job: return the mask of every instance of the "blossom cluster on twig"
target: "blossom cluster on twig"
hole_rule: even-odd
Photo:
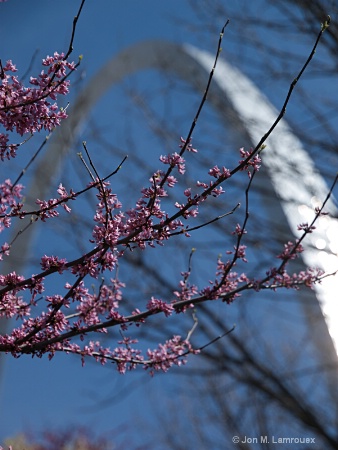
[[[86,337],[93,333],[106,333],[109,328],[118,326],[123,333],[129,333],[132,325],[143,326],[150,316],[162,314],[166,317],[187,311],[202,302],[220,300],[231,304],[243,291],[251,289],[258,291],[262,289],[297,288],[303,284],[310,287],[321,278],[322,273],[312,269],[289,275],[286,270],[286,264],[304,250],[299,242],[285,244],[283,252],[277,257],[284,262],[279,267],[270,269],[263,280],[251,279],[244,273],[238,273],[235,269],[239,260],[247,263],[246,250],[243,240],[247,232],[247,214],[242,225],[237,224],[233,232],[235,242],[233,248],[227,251],[228,260],[218,259],[214,280],[208,280],[206,286],[198,286],[189,283],[190,271],[182,273],[182,278],[169,302],[154,296],[144,302],[144,309],[136,308],[126,315],[120,311],[125,285],[117,276],[111,277],[109,283],[101,283],[96,293],[86,287],[85,278],[99,279],[106,272],[116,273],[126,251],[132,251],[136,246],[142,250],[167,243],[177,234],[186,234],[187,226],[182,219],[197,220],[199,207],[211,196],[215,197],[224,192],[213,188],[213,182],[196,182],[200,192],[193,197],[185,192],[186,203],[179,205],[177,213],[170,215],[163,209],[161,199],[170,197],[169,190],[177,186],[185,159],[174,154],[159,158],[164,165],[170,161],[170,169],[177,169],[177,179],[166,177],[166,184],[162,183],[165,173],[159,170],[149,180],[149,185],[143,188],[134,208],[125,210],[107,180],[91,182],[87,188],[97,190],[97,206],[93,219],[92,250],[70,262],[56,255],[42,255],[41,260],[41,272],[26,278],[14,272],[0,276],[0,316],[15,319],[22,323],[8,334],[0,337],[0,351],[9,352],[16,356],[27,354],[41,356],[48,352],[50,359],[58,351],[79,354],[84,362],[85,357],[93,357],[102,364],[113,360],[121,374],[140,365],[152,372],[159,370],[167,371],[171,366],[184,363],[187,353],[197,353],[200,349],[193,349],[189,340],[176,335],[154,350],[149,349],[145,355],[136,347],[137,341],[124,334],[115,349],[102,346],[99,339],[87,342]],[[40,208],[34,211],[25,211],[17,199],[21,197],[21,187],[16,186],[11,195],[11,183],[7,180],[2,187],[4,202],[2,218],[3,227],[9,227],[12,220],[30,214],[43,221],[57,219],[61,206],[70,214],[69,201],[76,199],[79,194],[60,185],[58,189],[59,197],[46,201],[36,200]],[[45,279],[53,273],[68,274],[71,281],[65,283],[66,294],[45,295]],[[231,176],[226,168],[220,170],[215,168],[208,170],[208,176],[227,183]],[[33,316],[33,311],[37,304],[37,295],[44,297],[45,307],[43,313]],[[254,163],[246,165],[252,170],[248,190],[259,168],[256,154]],[[10,244],[3,244],[3,257],[8,256],[11,249]],[[304,235],[310,233],[314,227],[301,225]],[[247,211],[250,202],[247,197]],[[24,300],[29,292],[29,300]],[[318,210],[317,217],[322,213]]]
[[[41,61],[44,68],[37,77],[30,77],[30,86],[25,86],[15,74],[18,70],[11,60],[8,60],[4,66],[1,62],[0,73],[1,82],[0,89],[0,123],[4,128],[6,132],[0,134],[0,156],[1,160],[8,159],[15,157],[17,149],[20,144],[16,143],[10,143],[10,138],[8,132],[14,132],[20,136],[31,135],[42,130],[50,131],[61,124],[61,121],[67,117],[65,109],[59,108],[56,102],[58,95],[67,95],[69,91],[69,75],[76,69],[77,65],[64,59],[65,55],[55,52],[53,56],[48,56]]]
[[[60,183],[56,197],[49,199],[36,199],[36,210],[25,210],[22,185],[13,183],[8,179],[0,184],[0,233],[11,226],[13,221],[27,217],[44,222],[58,219],[61,207],[67,214],[72,214],[71,202],[89,190],[96,190],[97,202],[90,239],[91,249],[71,260],[60,256],[43,254],[40,259],[40,269],[28,278],[14,271],[8,274],[0,274],[0,318],[15,319],[17,323],[10,332],[0,336],[0,352],[11,353],[15,358],[25,354],[41,357],[47,353],[50,359],[58,352],[80,354],[83,363],[88,356],[103,364],[114,362],[120,374],[140,366],[152,373],[156,371],[166,371],[174,365],[184,365],[188,354],[197,354],[202,348],[194,348],[190,341],[192,330],[184,337],[176,334],[154,348],[143,352],[136,339],[130,336],[133,327],[145,327],[151,316],[162,315],[166,317],[181,314],[203,302],[219,300],[230,304],[246,290],[260,291],[266,289],[310,287],[321,280],[322,272],[312,268],[296,273],[288,274],[287,265],[303,251],[302,240],[312,231],[319,216],[324,214],[323,207],[316,210],[312,224],[300,224],[301,237],[298,241],[286,243],[278,258],[281,262],[268,270],[260,280],[238,271],[238,263],[248,263],[245,237],[249,231],[249,192],[262,163],[260,153],[262,146],[281,118],[282,113],[254,150],[241,149],[238,164],[233,170],[215,165],[206,171],[205,180],[195,180],[195,185],[185,189],[177,196],[181,178],[185,173],[188,155],[198,152],[192,145],[192,133],[206,98],[220,51],[224,28],[221,34],[214,66],[211,71],[206,91],[187,137],[180,140],[179,151],[160,156],[161,167],[150,177],[132,208],[125,208],[112,189],[108,178],[118,172],[124,162],[110,175],[101,178],[96,172],[91,182],[80,191],[68,190]],[[249,179],[245,195],[245,215],[242,223],[236,225],[233,231],[233,246],[227,250],[225,259],[218,257],[214,278],[205,281],[199,286],[190,282],[191,267],[181,273],[181,280],[169,299],[160,298],[155,294],[145,299],[127,313],[123,309],[125,283],[118,276],[118,267],[123,263],[126,252],[138,248],[143,251],[168,244],[178,235],[189,237],[194,230],[204,227],[233,213],[238,205],[228,212],[205,223],[195,225],[201,208],[212,198],[217,198],[225,193],[225,188],[233,177],[243,171],[248,173]],[[46,130],[50,131],[66,118],[66,112],[56,104],[57,95],[66,95],[69,90],[69,76],[78,66],[67,61],[66,55],[55,53],[43,60],[44,70],[36,77],[29,78],[31,86],[26,88],[15,74],[16,67],[10,60],[0,69],[0,122],[7,131],[22,136]],[[8,134],[0,133],[0,160],[14,158],[19,145],[10,143]],[[58,294],[48,294],[45,281],[52,273],[67,279]],[[116,326],[122,337],[114,347],[103,346],[100,337]],[[10,255],[12,242],[3,242],[0,252],[0,260]],[[90,282],[102,279],[95,289],[87,287]],[[164,199],[171,204],[174,214],[164,207]],[[294,85],[287,96],[289,101]],[[309,63],[308,59],[300,74]]]

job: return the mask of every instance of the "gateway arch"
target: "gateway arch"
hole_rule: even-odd
[[[48,146],[48,150],[36,165],[32,185],[27,197],[31,199],[48,197],[48,187],[53,174],[61,167],[62,162],[81,130],[93,107],[104,94],[130,74],[151,68],[173,72],[179,77],[192,84],[193,88],[204,93],[207,79],[214,62],[214,55],[191,46],[158,41],[150,41],[137,44],[123,51],[105,64],[80,93],[71,108],[68,118],[54,134]],[[267,141],[268,148],[263,152],[263,161],[272,191],[271,214],[290,232],[297,238],[297,227],[299,223],[310,222],[314,216],[314,207],[320,205],[329,192],[329,188],[315,167],[314,163],[286,122],[282,120]],[[236,120],[242,133],[249,138],[254,148],[274,122],[279,113],[249,79],[238,70],[219,58],[208,101],[224,118],[224,110]],[[337,316],[338,309],[335,305],[338,291],[338,276],[325,278],[321,285],[316,285],[314,292],[306,291],[306,301],[301,302],[304,308],[304,315],[309,327],[313,326],[315,316],[316,324],[312,334],[317,351],[318,360],[325,366],[337,367],[327,373],[329,385],[336,386],[338,365],[337,356],[333,341],[338,342],[338,330],[334,330],[330,317]],[[302,255],[304,266],[321,267],[327,274],[338,270],[338,221],[328,216],[317,221],[317,229],[304,243],[305,251]],[[24,234],[24,240],[20,240],[20,248],[21,262],[26,260],[35,227],[29,227]],[[325,209],[333,217],[338,217],[338,209],[330,199]],[[13,267],[13,262],[9,259],[4,261],[2,270],[7,273]],[[14,236],[24,227],[21,220],[17,229],[12,231]],[[16,261],[16,271],[20,270]],[[300,291],[300,296],[305,294]]]

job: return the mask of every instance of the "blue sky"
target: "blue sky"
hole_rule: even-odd
[[[123,378],[109,367],[103,368],[90,362],[82,369],[79,359],[64,355],[58,355],[50,362],[45,358],[40,360],[23,357],[17,360],[7,356],[0,394],[0,444],[5,437],[12,436],[22,431],[78,424],[85,424],[99,432],[108,432],[114,435],[117,427],[128,435],[134,423],[154,413],[154,405],[161,408],[164,398],[168,400],[175,396],[180,382],[179,377],[156,376],[152,380],[147,373],[131,374]],[[201,40],[201,35],[190,32],[184,21],[194,24],[193,2],[178,0],[163,1],[153,0],[137,1],[87,0],[77,28],[72,57],[76,60],[81,53],[84,57],[80,69],[87,80],[109,59],[120,50],[138,41],[152,39],[161,39],[178,42],[187,42],[215,52],[218,35]],[[35,50],[39,51],[37,60],[56,51],[67,51],[73,18],[81,1],[66,0],[50,1],[33,0],[29,2],[10,0],[1,6],[2,25],[0,29],[0,40],[3,44],[0,56],[2,60],[12,59],[22,74],[26,69]],[[120,94],[115,97],[103,99],[104,114],[118,115]],[[154,77],[147,80],[147,88],[158,85]],[[272,80],[259,80],[262,85],[266,82],[268,91]],[[102,116],[101,123],[111,126],[111,122]],[[149,437],[145,435],[138,438],[142,444]],[[218,18],[214,19],[221,25],[226,18]],[[96,401],[108,399],[108,405]],[[235,7],[239,7],[241,2],[234,2]],[[136,124],[134,130],[142,132]],[[177,129],[178,138],[183,132]],[[140,84],[146,80],[140,76]],[[142,142],[142,148],[146,148],[146,144]],[[248,72],[255,69],[248,67]],[[187,132],[185,122],[183,128]]]
[[[125,378],[108,369],[89,363],[83,369],[77,358],[61,355],[50,362],[45,358],[39,360],[28,357],[15,360],[7,355],[1,387],[0,430],[0,444],[5,437],[12,436],[23,431],[78,424],[87,424],[98,432],[115,430],[120,423],[128,423],[131,417],[135,420],[149,410],[149,406],[145,406],[145,396],[154,398],[160,397],[163,386],[168,384],[164,377],[159,376],[152,380],[147,373],[133,374]],[[189,36],[183,28],[175,23],[175,17],[189,17],[191,13],[188,2],[174,0],[170,2],[152,1],[95,1],[87,0],[77,28],[72,57],[76,60],[79,54],[84,55],[81,70],[85,70],[86,76],[90,76],[117,51],[137,41],[149,39],[164,39],[190,42],[194,35]],[[37,62],[43,57],[56,51],[66,51],[68,47],[73,18],[80,2],[64,0],[42,2],[36,0],[29,2],[9,1],[1,6],[1,15],[3,23],[0,32],[0,39],[3,44],[1,56],[2,60],[12,59],[16,63],[21,75],[27,69],[34,51],[38,50]],[[114,396],[121,388],[121,398],[108,407],[97,405],[96,400]]]
[[[104,1],[96,2],[89,0],[85,5],[77,29],[73,55],[75,59],[80,54],[84,54],[84,63],[89,71],[93,70],[118,50],[140,40],[159,38],[180,41],[187,40],[188,35],[180,25],[176,24],[175,17],[179,17],[183,20],[192,14],[188,2],[176,0],[169,2],[146,1],[141,4],[137,1]],[[29,62],[33,51],[38,48],[42,55],[46,52],[62,51],[68,47],[73,17],[77,11],[80,2],[69,2],[61,0],[56,3],[49,1],[43,3],[38,0],[29,3],[20,2],[19,15],[17,9],[18,2],[8,2],[2,6],[2,16],[7,18],[1,30],[2,41],[7,43],[3,50],[3,59],[11,58],[19,61],[23,66]],[[21,35],[25,37],[19,42],[17,32],[19,26]]]

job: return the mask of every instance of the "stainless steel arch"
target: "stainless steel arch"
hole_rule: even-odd
[[[45,197],[53,174],[61,165],[62,161],[81,129],[90,111],[103,94],[129,74],[145,69],[154,68],[166,71],[172,71],[201,91],[205,89],[206,80],[213,63],[213,56],[189,45],[184,46],[165,42],[151,41],[138,44],[123,51],[108,62],[89,82],[70,109],[69,118],[52,138],[47,152],[37,167],[34,181],[28,196],[32,199]],[[301,143],[293,134],[284,119],[278,126],[268,140],[268,148],[263,154],[264,159],[274,191],[279,200],[283,211],[276,209],[273,214],[280,214],[280,221],[287,219],[292,232],[295,233],[297,224],[306,221],[314,206],[325,198],[329,188],[316,170],[313,162],[303,148]],[[224,60],[220,60],[214,77],[213,94],[210,98],[215,109],[220,112],[225,108],[235,114],[243,130],[250,138],[254,147],[279,114],[257,88],[240,72],[228,64]],[[337,221],[329,219],[319,222],[319,228],[313,235],[313,240],[304,255],[305,265],[316,266],[320,265],[326,272],[338,269],[338,245],[334,238],[338,228]],[[332,294],[338,291],[337,276],[316,288],[316,297],[308,294],[308,301],[304,306],[309,305],[321,315],[320,303],[326,316],[332,303]],[[315,338],[318,349],[318,357],[324,364],[337,365],[337,356],[323,319]],[[32,226],[25,234],[20,243],[21,260],[25,261],[28,254],[33,230]],[[338,211],[331,200],[328,205],[328,209],[334,216],[338,216]],[[9,259],[1,269],[9,271],[14,263]],[[17,261],[14,266],[19,270]]]

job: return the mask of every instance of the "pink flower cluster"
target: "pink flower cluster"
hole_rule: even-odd
[[[267,277],[269,281],[265,282],[266,283],[261,282],[259,283],[260,287],[264,289],[268,288],[274,290],[278,288],[297,289],[301,286],[306,286],[312,289],[315,283],[320,283],[321,277],[323,276],[324,272],[318,269],[309,268],[305,271],[301,271],[298,273],[288,274],[285,269],[281,270],[274,268],[267,272]]]
[[[22,198],[22,194],[23,186],[19,184],[14,186],[8,178],[2,183],[0,183],[0,234],[5,228],[9,228],[11,225],[11,216],[18,215],[23,205],[20,201]],[[2,259],[0,253],[0,260]]]
[[[27,134],[31,135],[42,130],[50,131],[60,124],[62,119],[67,117],[65,110],[58,107],[56,101],[58,95],[66,95],[69,91],[69,86],[68,75],[76,69],[76,64],[65,61],[63,53],[59,54],[56,51],[53,56],[48,56],[42,61],[42,65],[46,68],[36,77],[31,77],[30,82],[31,86],[25,87],[18,77],[12,74],[17,73],[17,69],[10,59],[4,66],[1,66],[0,105],[0,122],[6,131],[15,132],[21,136]],[[20,144],[9,144],[9,133],[0,133],[0,156],[1,160],[8,159],[15,156],[17,148]],[[55,103],[50,103],[51,99]]]
[[[302,245],[298,242],[294,243],[290,241],[286,244],[284,244],[284,251],[276,257],[280,259],[288,261],[291,260],[295,259],[298,255],[298,254],[303,252],[304,250]],[[308,232],[308,228],[306,228],[305,232]],[[298,229],[303,229],[299,227],[298,227]]]
[[[186,154],[197,153],[191,142],[192,128],[187,139],[181,138],[180,151],[160,156],[162,168],[153,173],[133,208],[125,209],[107,180],[96,179],[81,191],[67,190],[61,183],[57,190],[57,196],[48,200],[36,199],[37,209],[33,211],[24,211],[22,186],[6,180],[0,185],[0,232],[10,227],[13,219],[19,220],[27,215],[42,222],[59,217],[60,208],[71,214],[70,203],[89,190],[96,190],[97,204],[93,220],[93,230],[90,238],[91,250],[71,260],[55,255],[44,254],[41,258],[39,272],[27,278],[15,272],[0,275],[0,318],[16,318],[17,326],[8,333],[0,336],[0,352],[10,353],[15,357],[27,354],[39,357],[47,354],[50,359],[58,352],[74,353],[80,356],[83,364],[89,356],[103,365],[111,361],[122,374],[141,366],[152,375],[157,371],[167,372],[172,366],[185,364],[188,354],[197,354],[200,350],[193,347],[190,340],[193,329],[187,332],[187,338],[175,335],[153,349],[144,350],[135,337],[129,336],[133,330],[144,326],[149,318],[160,314],[167,318],[183,313],[202,302],[220,300],[230,304],[247,289],[297,288],[302,284],[310,287],[321,279],[322,273],[314,270],[288,275],[285,265],[302,251],[301,240],[314,229],[314,225],[302,224],[298,227],[304,236],[295,243],[288,242],[279,257],[282,261],[279,267],[269,270],[262,280],[252,279],[237,270],[238,265],[247,263],[246,246],[243,241],[247,231],[248,213],[242,224],[237,224],[233,232],[234,246],[226,252],[226,262],[219,256],[215,269],[215,278],[200,287],[190,281],[191,269],[181,273],[182,277],[172,294],[172,298],[166,301],[153,294],[134,309],[125,304],[123,292],[125,285],[116,274],[126,252],[137,247],[142,250],[164,244],[179,234],[189,237],[194,230],[210,224],[190,225],[198,216],[199,210],[210,197],[216,198],[225,192],[223,186],[236,172],[247,171],[250,177],[247,192],[250,188],[254,174],[259,170],[261,162],[258,151],[240,149],[240,164],[232,170],[215,165],[207,173],[208,180],[200,181],[177,195],[179,180],[186,172]],[[30,78],[30,86],[26,87],[16,75],[17,68],[10,60],[3,66],[0,60],[0,122],[7,133],[0,133],[0,160],[15,158],[18,143],[10,143],[9,133],[30,136],[42,130],[52,131],[68,115],[56,103],[58,96],[68,94],[69,88],[68,78],[78,65],[67,62],[64,54],[55,53],[42,61],[43,69],[38,76]],[[115,347],[103,346],[100,337],[113,327],[119,327],[121,338]],[[52,274],[60,278],[62,285],[59,293],[48,294],[46,280]],[[1,246],[0,259],[8,257],[12,246],[6,242]],[[106,273],[115,273],[110,278],[92,283]],[[169,213],[164,207],[164,198],[174,212]],[[95,333],[97,339],[89,339]],[[323,210],[317,210],[317,217]]]
[[[142,355],[142,351],[133,347],[139,340],[125,337],[117,343],[120,345],[113,350],[102,347],[99,341],[91,341],[82,348],[76,344],[70,344],[68,348],[64,348],[66,352],[73,353],[81,355],[83,365],[86,357],[92,357],[103,365],[110,361],[115,363],[119,373],[124,374],[128,371],[135,369],[138,366],[143,366],[143,368],[150,371],[149,373],[153,376],[155,371],[161,371],[166,372],[174,365],[179,366],[184,365],[187,361],[185,357],[189,354],[198,354],[199,350],[193,349],[189,341],[176,335],[172,338],[167,340],[164,344],[159,344],[158,348],[153,350],[147,349],[147,359]]]
[[[91,242],[94,246],[89,252],[69,262],[63,257],[43,255],[41,259],[41,272],[26,279],[14,272],[0,277],[0,317],[15,317],[21,324],[9,334],[0,336],[0,351],[9,352],[16,357],[25,354],[41,356],[47,352],[50,359],[59,351],[79,354],[84,364],[85,357],[92,357],[102,364],[113,361],[120,373],[142,366],[152,374],[156,371],[167,371],[171,366],[185,364],[187,354],[197,354],[199,349],[194,349],[189,340],[176,336],[159,345],[157,349],[147,351],[145,356],[137,346],[138,340],[127,335],[131,326],[144,326],[148,317],[161,314],[167,317],[180,313],[205,301],[218,299],[230,303],[248,289],[298,288],[302,283],[310,287],[321,278],[321,272],[311,271],[288,275],[285,269],[285,264],[303,250],[300,242],[286,244],[283,252],[279,256],[282,260],[281,267],[270,270],[262,280],[249,279],[245,274],[234,270],[238,263],[247,263],[246,248],[242,241],[247,232],[245,219],[243,225],[237,224],[233,233],[236,242],[232,249],[226,252],[230,260],[217,259],[216,278],[203,287],[189,283],[190,271],[182,272],[182,279],[169,302],[152,296],[144,305],[143,311],[138,308],[128,314],[122,313],[124,283],[116,276],[107,283],[103,283],[95,290],[85,287],[86,276],[96,279],[104,272],[113,272],[121,262],[126,248],[131,249],[136,246],[143,250],[150,246],[162,245],[177,234],[187,234],[187,227],[183,225],[181,218],[193,220],[197,217],[198,207],[211,196],[219,196],[223,191],[220,185],[232,176],[228,169],[215,166],[207,172],[217,181],[206,183],[197,181],[197,187],[202,189],[201,193],[192,195],[190,188],[184,191],[185,202],[179,204],[172,199],[179,211],[171,216],[163,209],[161,199],[171,197],[165,186],[171,191],[179,183],[172,170],[177,170],[179,176],[183,174],[186,162],[182,155],[174,153],[160,158],[161,163],[170,167],[167,171],[157,170],[150,179],[147,187],[143,188],[134,208],[124,211],[121,203],[107,181],[96,180],[80,192],[68,191],[60,184],[57,191],[60,196],[47,201],[37,200],[39,210],[25,212],[20,202],[22,195],[22,186],[13,186],[8,179],[0,186],[1,198],[1,227],[10,227],[12,217],[21,218],[28,214],[44,220],[58,217],[60,206],[71,214],[70,202],[89,189],[97,189],[97,205]],[[37,306],[36,297],[43,295],[45,288],[45,278],[54,273],[68,277],[64,285],[66,294],[44,295],[45,309],[39,314],[31,317],[32,310]],[[92,333],[107,333],[108,329],[116,326],[120,328],[123,338],[114,349],[102,346],[99,340],[88,342],[86,336]],[[305,234],[310,232],[313,226],[303,225],[299,227]],[[7,255],[11,247],[4,243],[2,255]],[[248,160],[246,167],[254,166],[254,170],[258,170],[256,158],[252,164]],[[241,156],[249,156],[241,150]]]
[[[249,151],[245,151],[243,147],[240,150],[240,154],[242,158],[243,159],[239,160],[239,165],[241,166],[241,170],[247,170],[249,177],[251,177],[251,173],[249,169],[251,166],[256,173],[260,168],[261,163],[261,159],[258,153],[254,154],[253,153],[253,148]]]

